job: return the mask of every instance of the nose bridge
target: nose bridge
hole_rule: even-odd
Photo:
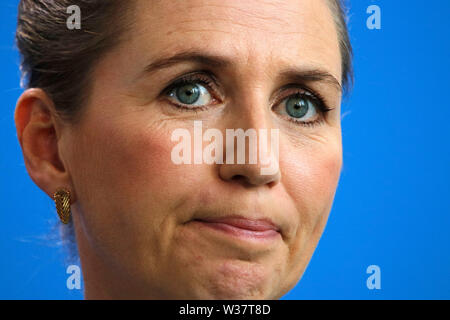
[[[256,52],[252,43],[247,43],[246,49],[245,59],[240,60],[234,72],[234,77],[236,81],[234,85],[234,93],[232,99],[232,107],[233,111],[237,116],[234,120],[234,126],[244,128],[253,128],[257,130],[266,127],[270,124],[268,99],[265,87],[267,82],[267,76],[265,69],[268,64],[268,57],[260,52]]]
[[[229,126],[226,130],[225,134],[226,138],[225,145],[227,151],[227,163],[230,165],[233,155],[229,152],[234,150],[234,154],[237,155],[237,162],[247,155],[249,164],[256,164],[257,161],[249,161],[257,155],[259,136],[260,129],[267,129],[271,127],[269,118],[267,112],[262,88],[249,85],[243,85],[237,90],[238,94],[234,97],[231,107],[230,118],[227,122]],[[245,150],[241,150],[244,146]],[[246,144],[243,146],[243,141]],[[240,161],[240,164],[245,164]]]
[[[257,130],[261,128],[270,128],[271,126],[270,107],[266,92],[264,92],[264,85],[260,82],[256,84],[256,78],[251,80],[251,83],[243,84],[240,87],[237,91],[237,96],[233,97],[232,106],[233,112],[236,116],[232,122],[234,127],[239,128],[252,128]]]
[[[225,162],[221,164],[220,173],[222,179],[227,180],[235,180],[244,181],[252,185],[272,184],[280,180],[281,176],[278,163],[278,135],[272,131],[277,129],[273,128],[268,102],[261,87],[256,87],[250,88],[248,87],[240,92],[245,95],[233,103],[231,117],[227,123],[230,125],[226,128],[224,146]]]

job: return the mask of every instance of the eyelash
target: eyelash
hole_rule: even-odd
[[[301,125],[307,127],[313,127],[319,124],[324,120],[323,116],[334,108],[328,107],[323,97],[318,93],[305,86],[299,88],[297,84],[291,84],[284,87],[285,88],[295,87],[297,91],[291,94],[283,96],[281,99],[277,99],[276,106],[287,98],[297,96],[295,95],[306,97],[312,100],[315,106],[317,107],[320,117],[313,121],[303,122],[291,117],[283,117],[287,120],[297,125]],[[163,91],[166,96],[173,90],[179,86],[187,84],[198,83],[203,85],[210,91],[215,91],[216,86],[209,76],[205,76],[201,74],[194,74],[192,75],[188,75],[176,80]],[[170,103],[178,110],[185,112],[193,112],[197,113],[207,109],[211,106],[202,106],[190,107],[171,101]],[[214,94],[210,92],[213,100],[217,100]]]

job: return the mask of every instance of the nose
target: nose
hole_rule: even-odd
[[[279,165],[279,136],[278,129],[271,127],[270,119],[266,119],[266,115],[261,112],[256,111],[233,121],[234,128],[226,129],[224,147],[225,161],[220,166],[219,173],[222,180],[230,182],[237,182],[248,185],[254,186],[267,185],[271,187],[279,183],[281,179],[281,173]]]
[[[252,186],[267,185],[271,187],[275,185],[280,181],[281,177],[280,171],[277,169],[275,173],[269,174],[261,174],[260,169],[258,165],[250,164],[222,164],[220,170],[220,175],[223,180],[228,181],[234,181],[252,185]]]

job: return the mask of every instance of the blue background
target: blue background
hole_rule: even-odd
[[[327,227],[302,280],[284,299],[450,299],[450,213],[449,166],[450,80],[450,26],[446,18],[450,10],[450,1],[432,1],[352,0],[350,11],[350,32],[355,54],[354,60],[356,80],[352,95],[343,104],[343,123],[344,166],[334,205]],[[2,64],[0,75],[0,93],[1,97],[0,130],[1,145],[0,162],[0,299],[82,299],[82,290],[68,290],[65,255],[60,246],[57,230],[52,230],[57,221],[53,202],[29,179],[17,139],[13,118],[15,103],[22,91],[19,86],[18,55],[13,42],[15,26],[17,0],[7,0],[0,3],[0,60]],[[366,27],[367,7],[376,3],[382,11],[381,30],[370,30]],[[378,265],[381,270],[381,290],[369,290],[366,285],[367,276],[366,270],[369,265]]]

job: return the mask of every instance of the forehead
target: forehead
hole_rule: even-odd
[[[138,51],[147,53],[150,60],[180,52],[192,50],[229,57],[236,65],[255,73],[259,71],[266,72],[262,66],[284,67],[289,66],[318,66],[334,75],[337,79],[341,79],[341,68],[339,47],[336,30],[332,14],[326,0],[274,0],[270,1],[252,0],[179,0],[166,1],[162,0],[138,0],[134,10],[133,45]]]

